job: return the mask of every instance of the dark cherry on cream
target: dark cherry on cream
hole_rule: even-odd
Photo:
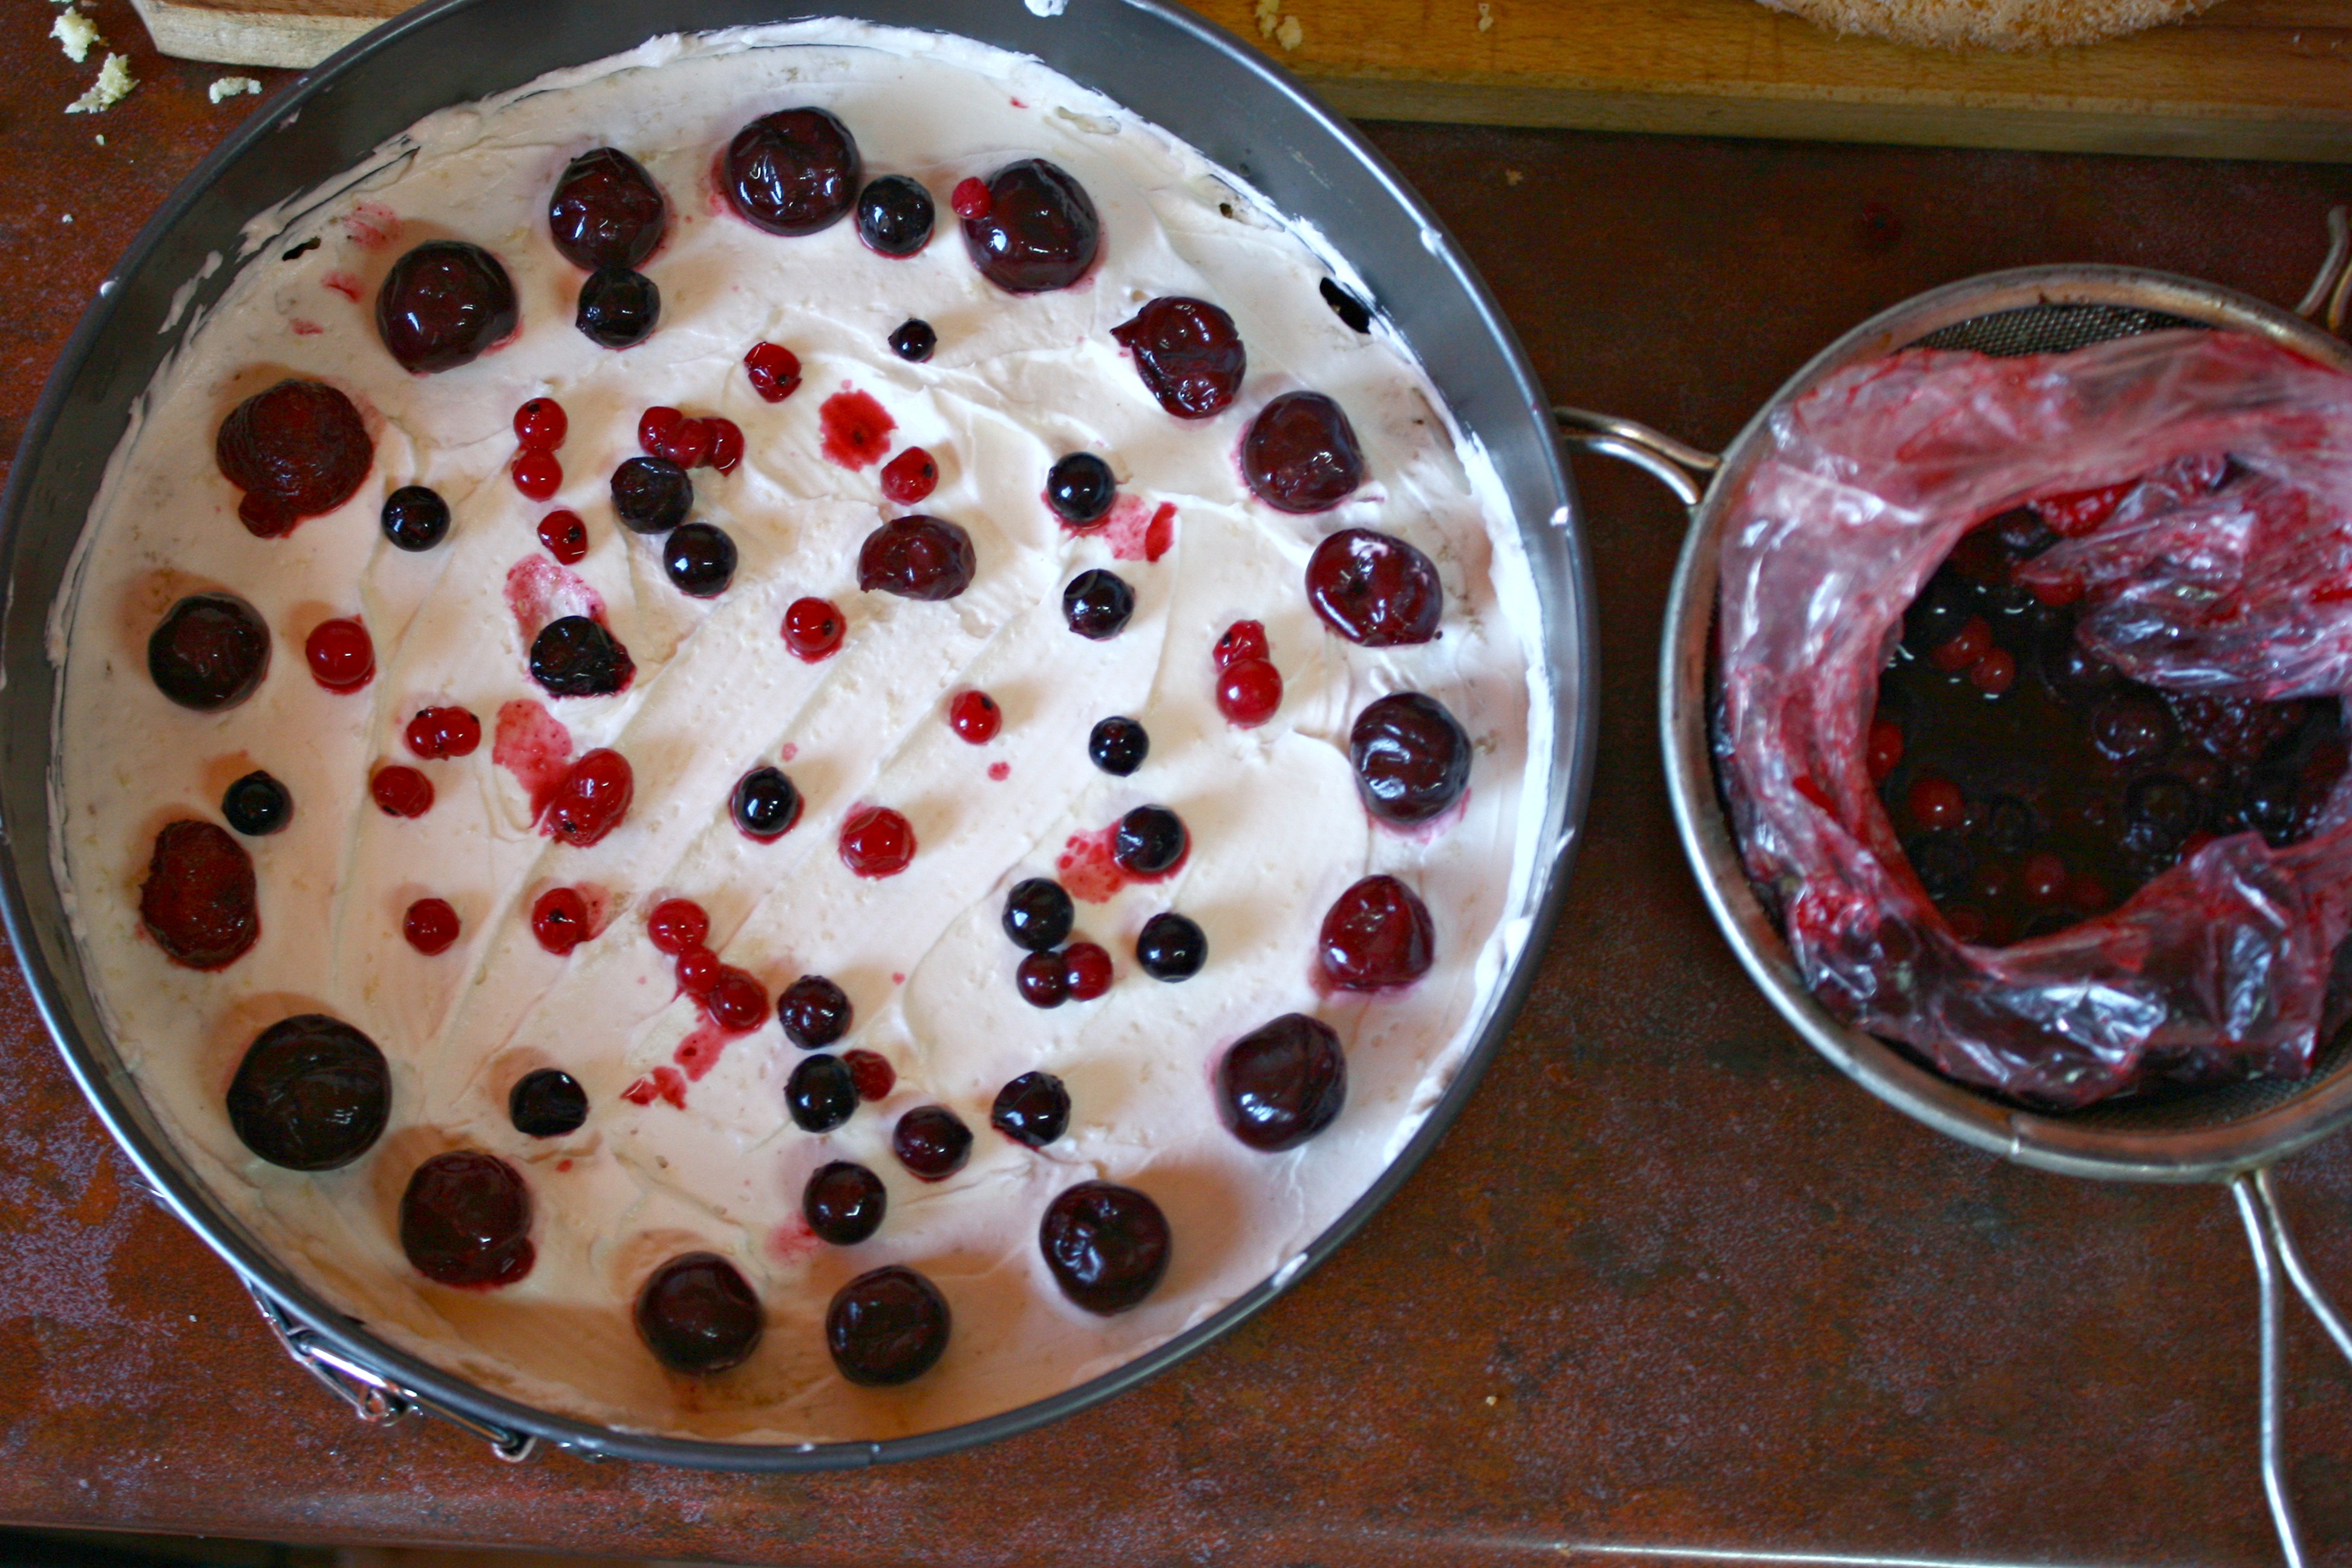
[[[1271,400],[1251,423],[1241,447],[1243,475],[1254,494],[1270,506],[1286,512],[1312,513],[1328,510],[1348,498],[1362,483],[1366,469],[1354,431],[1338,404],[1323,394],[1301,391],[1285,394]]]
[[[800,1059],[788,1078],[785,1092],[786,1109],[796,1126],[814,1134],[828,1131],[848,1121],[860,1100],[854,1075],[839,1057],[820,1051]]]
[[[738,563],[738,550],[733,541],[724,531],[708,522],[695,521],[683,524],[671,531],[661,546],[663,568],[672,585],[690,597],[709,598],[722,594],[731,584]]]
[[[1107,461],[1091,452],[1075,452],[1059,458],[1048,472],[1045,494],[1049,507],[1069,526],[1084,529],[1097,524],[1108,515],[1117,494],[1116,479]]]
[[[937,344],[937,331],[929,321],[917,318],[907,321],[889,334],[888,344],[898,358],[909,363],[924,363],[931,358]]]
[[[244,492],[238,516],[251,532],[265,538],[285,535],[302,519],[333,510],[354,494],[373,465],[373,445],[358,410],[342,392],[321,383],[288,378],[241,402],[225,419],[216,436],[215,456],[221,473]]]
[[[789,652],[805,663],[820,662],[839,650],[845,634],[845,617],[832,602],[814,597],[796,598],[787,610],[782,634]]]
[[[1100,220],[1092,202],[1077,181],[1058,166],[1044,159],[1026,159],[1004,166],[985,181],[985,210],[966,215],[963,208],[979,203],[961,199],[958,205],[967,252],[981,273],[998,287],[1014,293],[1034,293],[1066,288],[1081,279],[1092,267],[1100,247]]]
[[[291,1016],[263,1030],[249,1046],[227,1090],[226,1108],[232,1129],[247,1150],[273,1165],[297,1171],[322,1171],[348,1164],[372,1147],[387,1123],[392,1088],[385,1058],[371,1039],[352,1026],[322,1014]]]
[[[682,465],[664,457],[641,456],[625,460],[615,468],[609,485],[615,512],[625,526],[640,534],[656,534],[668,531],[686,521],[694,501],[693,485]]]
[[[1069,894],[1056,882],[1041,877],[1021,880],[1009,892],[1001,920],[1006,935],[1019,947],[1030,952],[1045,952],[1058,947],[1069,936],[1075,918],[1074,903]]]
[[[1245,350],[1231,315],[1212,302],[1171,295],[1148,301],[1132,319],[1110,330],[1112,337],[1131,354],[1146,387],[1167,412],[1182,419],[1209,418],[1232,405],[1247,368]]]
[[[660,289],[652,279],[641,273],[622,268],[604,268],[593,272],[580,288],[575,309],[575,328],[597,345],[616,351],[632,347],[648,338],[658,323],[661,308]]]
[[[842,121],[822,108],[803,107],[777,111],[752,121],[735,135],[724,157],[722,188],[733,211],[754,226],[778,236],[797,237],[816,233],[835,222],[850,211],[858,191],[861,163],[855,139]]]
[[[908,1172],[926,1183],[940,1181],[961,1170],[968,1162],[973,1137],[966,1124],[949,1109],[936,1104],[914,1108],[900,1117],[893,1131],[893,1151]]]
[[[748,1033],[759,1027],[767,1018],[771,1004],[765,989],[755,977],[742,970],[723,964],[712,982],[698,998],[707,1016],[722,1028],[735,1034]]]
[[[830,1300],[826,1317],[826,1343],[837,1370],[851,1383],[872,1386],[893,1386],[911,1382],[936,1364],[947,1347],[952,1318],[946,1300],[930,1281],[913,1268],[893,1265],[864,1274],[844,1285]]]
[[[394,359],[414,374],[443,372],[466,364],[511,334],[518,325],[519,309],[511,279],[497,257],[480,247],[460,241],[436,239],[413,248],[395,262],[380,287],[375,310],[379,336]]]
[[[1344,891],[1328,911],[1318,935],[1318,958],[1324,976],[1338,989],[1369,991],[1409,984],[1426,973],[1433,963],[1434,934],[1428,909],[1414,891],[1393,876],[1379,875],[1364,878]]]
[[[601,748],[590,751],[574,762],[558,784],[540,818],[541,831],[565,843],[583,848],[599,842],[624,819],[634,794],[634,773],[625,758],[614,750]]]
[[[293,810],[292,797],[285,785],[265,771],[257,770],[236,780],[224,794],[222,812],[230,827],[247,837],[263,837],[281,831],[290,820]]]
[[[391,764],[375,769],[370,779],[370,795],[380,810],[389,816],[415,819],[429,813],[436,795],[429,778],[418,770],[403,764]]]
[[[438,955],[453,945],[461,932],[461,921],[453,906],[439,898],[424,898],[413,901],[405,911],[403,925],[404,937],[414,950],[425,956]]]
[[[549,204],[550,237],[563,258],[585,271],[609,268],[633,268],[643,263],[662,244],[669,210],[662,192],[641,164],[619,149],[603,146],[573,158],[558,179]]]
[[[755,841],[767,842],[780,837],[795,826],[803,812],[803,800],[796,787],[780,769],[765,765],[751,770],[740,779],[730,795],[730,813],[739,830]]]
[[[1107,640],[1117,636],[1131,618],[1135,606],[1134,590],[1123,578],[1105,569],[1096,568],[1080,573],[1066,586],[1063,596],[1064,614],[1070,630],[1090,640]]]
[[[1068,999],[1067,968],[1063,955],[1058,950],[1029,952],[1015,966],[1015,989],[1028,1005],[1043,1009],[1057,1007]]]
[[[431,550],[445,538],[450,526],[451,511],[446,500],[436,491],[421,485],[409,485],[394,489],[386,498],[380,513],[381,528],[386,539],[397,548],[413,552]]]
[[[523,1178],[507,1163],[485,1152],[459,1149],[426,1159],[414,1172],[401,1201],[399,1228],[402,1247],[411,1265],[428,1279],[447,1286],[488,1289],[509,1285],[528,1275],[536,1259],[530,1238],[531,1200]]]
[[[876,1052],[861,1048],[853,1048],[841,1053],[841,1059],[849,1071],[859,1100],[863,1102],[877,1102],[888,1097],[896,1083],[896,1072],[887,1058]]]
[[[1137,963],[1149,975],[1164,982],[1179,982],[1195,975],[1204,966],[1208,944],[1202,928],[1190,918],[1173,911],[1164,911],[1147,920],[1137,939],[1136,949]]]
[[[1295,1148],[1320,1132],[1339,1116],[1346,1098],[1346,1061],[1336,1032],[1320,1021],[1294,1012],[1276,1019],[1235,1042],[1220,1060],[1214,1076],[1218,1108],[1223,1122],[1244,1145],[1266,1153]]]
[[[1442,703],[1423,693],[1406,691],[1378,698],[1360,713],[1349,732],[1349,753],[1361,798],[1370,815],[1382,821],[1407,826],[1427,822],[1451,807],[1467,787],[1472,751],[1470,738]]]
[[[1058,1077],[1038,1069],[1022,1074],[1006,1083],[994,1099],[990,1123],[1003,1135],[1031,1149],[1041,1149],[1060,1139],[1067,1130],[1071,1104],[1066,1086]]]
[[[267,624],[250,605],[231,594],[214,592],[183,597],[169,609],[152,633],[148,644],[148,673],[160,692],[178,705],[199,711],[217,711],[240,704],[258,687],[269,665],[270,636]]]
[[[405,744],[420,758],[438,760],[463,758],[478,749],[482,734],[479,720],[469,710],[454,706],[436,706],[420,710],[410,721],[404,731]]]
[[[1134,808],[1118,819],[1111,848],[1113,861],[1123,869],[1139,877],[1154,877],[1170,871],[1183,860],[1189,849],[1189,835],[1180,816],[1163,805],[1149,805]]]
[[[836,1246],[854,1246],[872,1237],[881,1225],[887,1212],[887,1192],[880,1177],[866,1166],[838,1160],[823,1165],[812,1173],[803,1189],[802,1210],[812,1232],[821,1239]]]
[[[1306,575],[1307,597],[1319,616],[1338,634],[1360,646],[1378,647],[1426,643],[1438,637],[1444,596],[1435,566],[1424,553],[1401,539],[1367,530],[1349,529],[1327,536],[1310,557]]]
[[[841,859],[853,873],[864,878],[877,879],[900,874],[910,865],[919,846],[910,823],[902,814],[886,807],[866,807],[853,813],[845,821],[840,834],[838,847]]]
[[[1142,723],[1124,716],[1113,716],[1098,721],[1089,733],[1088,756],[1097,768],[1115,776],[1129,776],[1141,766],[1149,752],[1149,736]]]
[[[1114,981],[1114,965],[1108,952],[1098,944],[1080,941],[1070,944],[1062,953],[1065,989],[1068,999],[1075,1001],[1093,1001],[1106,994]]]
[[[634,665],[626,649],[602,624],[585,616],[570,616],[552,621],[535,636],[530,654],[530,673],[539,685],[554,697],[583,697],[607,695],[625,689],[634,675]]]
[[[639,1335],[656,1359],[671,1372],[689,1376],[711,1376],[747,1361],[759,1344],[764,1327],[763,1312],[757,1294],[732,1263],[709,1252],[692,1252],[671,1258],[652,1272],[637,1297],[633,1316]]]
[[[361,689],[372,681],[376,669],[372,640],[362,623],[355,618],[334,618],[321,622],[310,632],[305,643],[305,658],[317,683],[330,691],[347,693]]]
[[[845,1036],[854,1022],[854,1008],[848,996],[837,984],[824,975],[803,974],[784,989],[778,998],[777,1011],[780,1024],[789,1041],[804,1051],[831,1046]]]
[[[929,193],[920,183],[904,174],[888,174],[869,182],[859,195],[856,208],[856,226],[861,242],[877,253],[896,258],[909,258],[924,248],[934,228],[936,208]]]
[[[586,1121],[590,1107],[585,1090],[571,1075],[554,1068],[538,1068],[517,1079],[509,1092],[508,1105],[510,1124],[524,1136],[540,1139],[565,1136],[578,1130]]]
[[[530,922],[535,939],[544,951],[557,956],[566,956],[592,935],[590,909],[583,895],[576,889],[565,885],[545,889],[533,903]]]
[[[1108,1316],[1129,1310],[1145,1301],[1163,1279],[1171,1254],[1171,1235],[1164,1215],[1150,1198],[1136,1189],[1094,1180],[1066,1188],[1050,1202],[1040,1225],[1039,1244],[1049,1270],[1065,1297],[1087,1311]]]
[[[184,819],[168,823],[157,833],[139,900],[142,927],[173,963],[205,972],[224,968],[248,951],[259,936],[256,879],[250,857],[230,834],[210,822]]]
[[[858,585],[863,592],[884,592],[917,601],[941,601],[958,596],[968,588],[976,571],[976,557],[969,533],[958,524],[919,513],[889,521],[870,533],[862,544],[858,561]]]

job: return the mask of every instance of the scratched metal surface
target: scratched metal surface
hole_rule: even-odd
[[[134,1189],[57,1062],[12,967],[0,967],[0,1521],[313,1540],[455,1542],[815,1564],[1430,1563],[1582,1560],[1643,1548],[2082,1563],[2264,1563],[2273,1551],[2255,1482],[2252,1280],[2236,1221],[2218,1192],[2095,1186],[2009,1169],[1911,1126],[1832,1075],[1766,1011],[1709,926],[1670,832],[1653,730],[1653,647],[1680,520],[1662,492],[1629,472],[1583,464],[1604,633],[1603,750],[1584,859],[1533,1000],[1469,1112],[1413,1182],[1335,1262],[1227,1342],[1108,1406],[992,1449],[869,1474],[724,1479],[548,1458],[510,1468],[445,1428],[361,1429],[278,1355],[227,1272]],[[1513,315],[1554,395],[1719,444],[1815,347],[1906,293],[1980,269],[2105,259],[2168,268],[2292,302],[2318,260],[2325,208],[2352,196],[2352,170],[1710,142],[1388,125],[1374,134],[1454,226]],[[144,82],[107,116],[60,115],[92,73],[31,42],[50,11],[16,0],[0,14],[12,64],[0,88],[0,450],[13,444],[78,309],[141,221],[239,112],[205,100],[214,69],[155,58],[122,0],[89,6]],[[2352,1376],[2297,1320],[2289,1383],[2296,1482],[2320,1562],[2352,1564]],[[2284,1181],[2318,1272],[2352,1290],[2352,1153],[2339,1145],[2294,1161]]]

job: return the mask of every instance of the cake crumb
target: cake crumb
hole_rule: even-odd
[[[49,36],[58,40],[68,58],[77,64],[86,63],[91,46],[104,42],[97,26],[68,0],[66,8],[55,17]]]
[[[1296,50],[1304,39],[1303,28],[1297,16],[1293,15],[1284,16],[1276,33],[1276,39],[1286,50]]]
[[[230,76],[217,79],[209,85],[208,95],[211,101],[217,104],[231,97],[242,94],[258,95],[262,90],[262,83],[257,79],[242,76]]]
[[[1477,6],[1477,16],[1476,29],[1482,33],[1491,30],[1494,25],[1494,19],[1488,0],[1481,0]]]
[[[1255,0],[1255,17],[1261,36],[1270,37],[1274,36],[1279,21],[1279,0]]]
[[[97,79],[87,91],[65,109],[68,113],[105,111],[129,95],[139,83],[128,68],[124,57],[110,52],[103,62]]]

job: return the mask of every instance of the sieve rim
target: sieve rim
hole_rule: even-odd
[[[1709,692],[1720,547],[1732,497],[1770,446],[1770,421],[1835,372],[1906,348],[1943,329],[2006,310],[2053,305],[2119,306],[2257,335],[2352,374],[2352,348],[2307,321],[2252,297],[2193,279],[2124,266],[2048,266],[1993,272],[1948,283],[1889,307],[1836,339],[1780,385],[1728,446],[1694,510],[1671,584],[1660,657],[1660,721],[1671,811],[1709,910],[1741,964],[1786,1021],[1827,1060],[1885,1103],[1951,1138],[2032,1168],[2088,1178],[2173,1183],[2223,1182],[2285,1157],[2352,1122],[2352,1051],[2274,1101],[2209,1125],[2158,1131],[2088,1123],[2078,1115],[2042,1113],[1945,1078],[1883,1039],[1837,1020],[1802,983],[1784,938],[1748,880],[1718,789],[1709,731]]]

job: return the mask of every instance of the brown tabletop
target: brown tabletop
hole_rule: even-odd
[[[1603,626],[1602,747],[1586,845],[1531,1002],[1469,1110],[1423,1170],[1335,1260],[1226,1342],[1093,1412],[978,1452],[865,1473],[746,1479],[543,1456],[514,1468],[439,1425],[363,1430],[278,1353],[230,1271],[142,1193],[73,1089],[10,965],[0,992],[0,1521],[308,1540],[482,1543],[797,1563],[1509,1563],[1637,1547],[2096,1563],[2264,1563],[2275,1554],[2257,1479],[2254,1281],[2239,1222],[2221,1191],[2090,1184],[2005,1166],[1913,1125],[1836,1076],[1767,1011],[1706,919],[1669,825],[1654,728],[1654,644],[1682,519],[1664,493],[1627,469],[1580,465]],[[2326,207],[2352,197],[2352,169],[1901,150],[1382,124],[1371,133],[1449,222],[1499,295],[1553,395],[1717,445],[1811,353],[1863,316],[1915,291],[1985,268],[2105,260],[2167,268],[2292,304],[2320,260]],[[154,58],[123,0],[89,7],[143,83],[110,114],[60,115],[92,74],[30,39],[49,11],[16,0],[0,110],[0,450],[10,450],[83,301],[152,208],[252,100],[205,101],[215,69]],[[2297,1315],[2288,1379],[2294,1481],[2318,1561],[2352,1563],[2352,1373]],[[2291,1162],[2282,1180],[2317,1273],[2352,1289],[2352,1163],[2341,1143]]]

